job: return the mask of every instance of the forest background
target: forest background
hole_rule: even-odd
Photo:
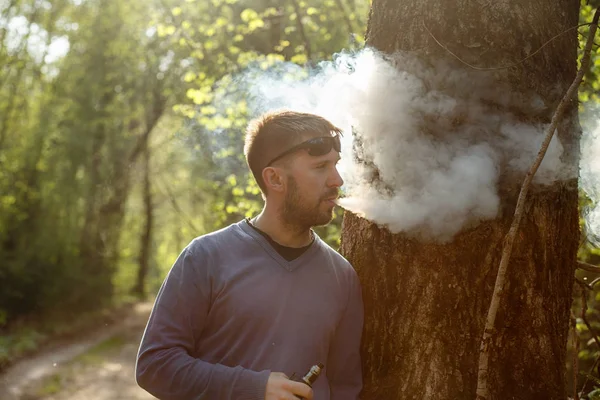
[[[180,250],[197,236],[257,214],[262,205],[259,189],[249,174],[242,153],[244,127],[256,111],[247,87],[265,83],[258,78],[268,74],[283,79],[309,73],[341,52],[351,53],[363,49],[370,2],[359,0],[51,0],[0,0],[0,370],[24,355],[36,350],[53,336],[64,334],[94,318],[102,310],[153,297]],[[582,297],[578,289],[572,305],[577,334],[569,344],[576,353],[583,380],[600,387],[596,365],[600,352],[592,332],[600,332],[600,295],[584,289],[587,321],[581,319]],[[586,115],[598,105],[600,86],[600,46],[594,46],[591,69],[579,91],[581,115]],[[592,201],[581,191],[582,232],[579,260],[594,264],[600,263],[600,251],[586,232],[582,216]],[[333,223],[317,231],[335,249],[339,245],[341,213],[338,209]],[[582,23],[589,22],[593,8],[583,0],[579,17]],[[596,276],[587,270],[577,272],[581,282],[590,281]],[[579,27],[581,52],[588,27]]]

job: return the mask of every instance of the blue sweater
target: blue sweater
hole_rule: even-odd
[[[355,271],[346,260],[315,235],[314,243],[298,258],[289,262],[279,255],[268,242],[244,220],[219,231],[196,238],[181,253],[161,286],[141,342],[136,365],[136,376],[138,384],[159,399],[168,400],[264,400],[267,381],[271,371],[300,376],[320,362],[326,365],[324,371],[313,386],[315,400],[356,400],[362,387],[361,363],[359,350],[363,323],[363,308],[360,285]]]

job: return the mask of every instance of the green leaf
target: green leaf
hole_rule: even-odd
[[[588,394],[588,396],[589,400],[600,400],[600,389],[596,389],[594,390]]]
[[[227,184],[233,187],[237,185],[237,179],[236,175],[232,174],[226,178],[226,180]]]
[[[196,79],[197,77],[195,73],[190,71],[191,72],[187,72],[184,77],[184,81],[189,83]]]
[[[191,99],[196,104],[202,104],[207,103],[211,101],[213,97],[211,93],[207,91],[211,89],[209,88],[203,88],[201,89],[188,89],[187,93],[187,97]]]
[[[258,18],[258,14],[255,10],[251,9],[246,9],[241,12],[240,16],[242,20],[243,21],[247,23],[257,18]]]
[[[256,18],[258,19],[253,19],[253,20],[249,22],[248,27],[251,32],[257,29],[261,28],[265,26],[264,22],[262,19]]]
[[[290,61],[294,63],[302,65],[305,64],[308,60],[306,54],[302,54],[297,54],[292,57]]]

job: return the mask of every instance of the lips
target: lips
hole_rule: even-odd
[[[338,198],[338,196],[333,197],[325,198],[323,201],[327,202],[331,202],[332,204],[336,204],[336,202]]]

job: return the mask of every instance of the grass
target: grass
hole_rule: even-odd
[[[61,391],[62,387],[62,377],[58,374],[54,374],[45,378],[41,386],[37,392],[38,396],[42,397],[55,394]]]
[[[118,321],[121,316],[131,308],[132,303],[126,302],[116,306],[110,307],[99,310],[82,313],[75,315],[71,312],[58,311],[41,316],[30,316],[12,325],[9,329],[0,330],[0,373],[18,360],[35,353],[47,346],[81,336],[101,326]]]
[[[8,334],[0,336],[0,371],[14,360],[24,356],[33,352],[39,348],[40,343],[42,343],[47,339],[48,335],[41,332],[32,327],[23,327]]]
[[[101,362],[106,358],[106,353],[114,349],[122,347],[126,342],[125,338],[119,335],[117,335],[102,342],[96,345],[86,352],[78,356],[73,360],[76,362],[80,362],[86,364],[97,364]]]

